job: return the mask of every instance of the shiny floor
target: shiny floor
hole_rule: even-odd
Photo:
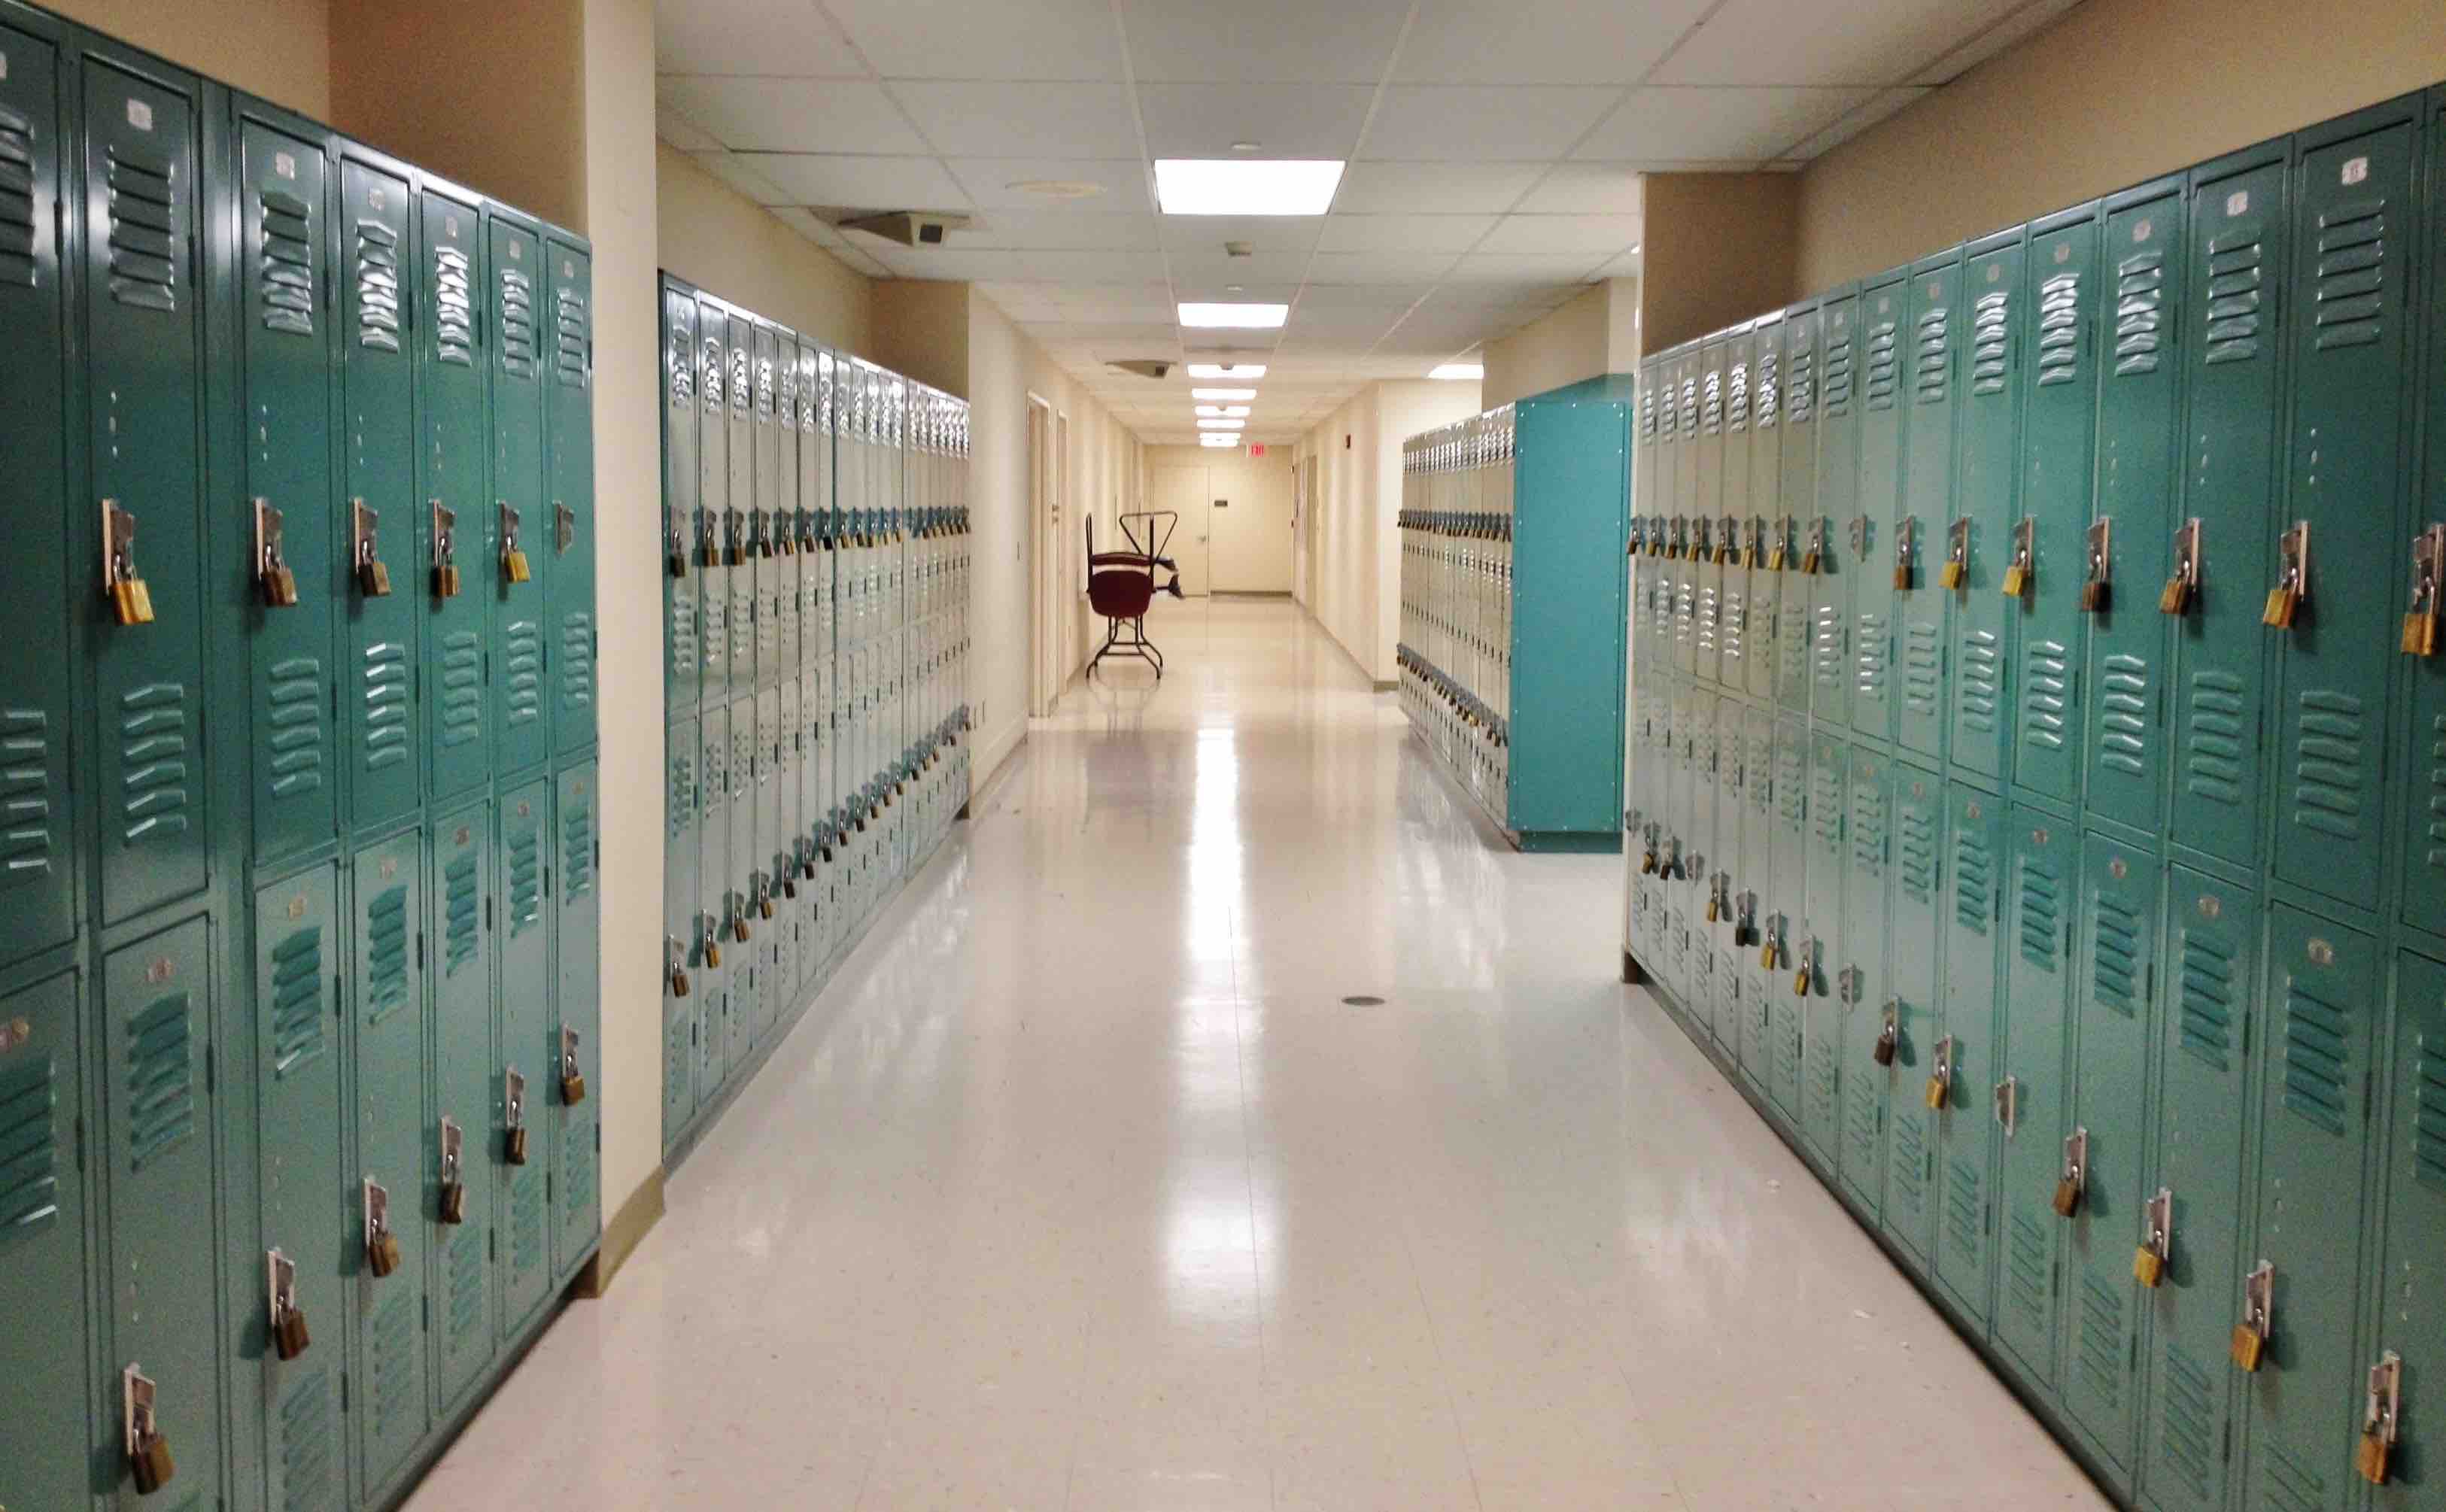
[[[1171,660],[1162,684],[1131,665],[1072,689],[727,1115],[669,1182],[668,1211],[602,1302],[573,1305],[426,1483],[417,1508],[1323,1508],[2008,1509],[2105,1505],[2074,1466],[1644,994],[1618,986],[1620,860],[1512,855],[1406,737],[1394,695],[1377,695],[1310,621],[1285,601],[1169,605],[1149,627]]]

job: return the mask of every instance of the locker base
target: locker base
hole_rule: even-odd
[[[1625,984],[1637,985],[1646,984],[1651,980],[1648,974],[1629,949],[1626,948],[1622,954],[1622,971],[1621,980]]]

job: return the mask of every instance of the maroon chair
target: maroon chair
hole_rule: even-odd
[[[1127,512],[1117,518],[1129,551],[1099,552],[1095,550],[1093,515],[1085,519],[1090,607],[1108,621],[1106,640],[1090,660],[1088,675],[1094,677],[1097,665],[1108,655],[1133,656],[1150,663],[1160,681],[1164,664],[1159,651],[1144,633],[1144,618],[1157,590],[1182,598],[1176,563],[1163,554],[1177,525],[1177,512]],[[1170,581],[1157,588],[1157,570],[1171,572]]]

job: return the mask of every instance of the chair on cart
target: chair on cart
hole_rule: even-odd
[[[1161,591],[1182,599],[1177,563],[1165,554],[1178,521],[1177,511],[1122,513],[1117,521],[1128,551],[1096,551],[1093,514],[1085,518],[1089,599],[1094,611],[1107,620],[1107,639],[1090,661],[1087,673],[1093,678],[1098,663],[1107,655],[1133,656],[1150,663],[1159,681],[1165,665],[1159,650],[1145,635],[1144,617],[1157,592]],[[1157,571],[1170,572],[1170,581],[1157,586]]]

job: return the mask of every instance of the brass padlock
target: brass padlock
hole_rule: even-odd
[[[269,1331],[276,1358],[290,1362],[305,1353],[311,1343],[305,1315],[295,1297],[295,1263],[276,1247],[267,1252],[268,1308]]]
[[[2375,1486],[2390,1483],[2393,1451],[2400,1431],[2402,1360],[2393,1350],[2385,1352],[2368,1373],[2362,1429],[2355,1459],[2356,1472]]]
[[[1897,1060],[1899,1046],[1899,1027],[1897,1015],[1890,1009],[1886,1014],[1878,1036],[1872,1045],[1872,1063],[1881,1068],[1891,1068]],[[1941,1093],[1936,1093],[1936,1100],[1931,1102],[1930,1107],[1942,1106]]]
[[[376,1279],[386,1278],[395,1273],[403,1262],[402,1248],[390,1225],[386,1190],[368,1177],[364,1184],[365,1231],[364,1240],[367,1268]]]
[[[2299,594],[2297,589],[2280,587],[2271,590],[2267,598],[2263,616],[2263,624],[2272,627],[2288,628],[2294,625],[2298,613]]]
[[[2232,1332],[2230,1352],[2233,1364],[2247,1373],[2258,1373],[2264,1361],[2267,1339],[2248,1323],[2238,1323]]]
[[[564,1026],[560,1033],[559,1077],[563,1106],[573,1106],[585,1102],[587,1094],[587,1085],[579,1058],[580,1033],[576,1029]]]
[[[2018,599],[2025,596],[2029,576],[2028,570],[2018,562],[2007,568],[2002,582],[2002,590],[2005,596]]]
[[[2159,1288],[2162,1284],[2165,1269],[2165,1259],[2154,1249],[2145,1244],[2136,1249],[2134,1266],[2135,1279],[2143,1286],[2152,1289]]]
[[[157,1413],[157,1384],[143,1373],[140,1365],[131,1364],[122,1371],[122,1451],[140,1495],[156,1494],[175,1477],[175,1467],[165,1433],[160,1428]]]
[[[135,569],[131,550],[137,524],[134,515],[107,498],[102,502],[103,539],[104,591],[117,624],[125,627],[154,623],[155,614],[147,585]]]
[[[2391,1446],[2376,1431],[2364,1431],[2358,1444],[2355,1460],[2356,1472],[2372,1485],[2386,1485],[2391,1477]]]
[[[142,579],[130,577],[114,585],[112,601],[117,623],[124,627],[153,623],[155,616],[148,587]]]
[[[2437,655],[2439,646],[2441,615],[2446,608],[2446,523],[2427,527],[2413,542],[2413,573],[2409,607],[2403,623],[2400,648],[2403,654],[2425,659]]]
[[[284,551],[284,522],[282,513],[271,507],[268,498],[256,497],[253,503],[257,584],[262,602],[267,608],[296,607],[298,596],[293,571],[286,564]]]
[[[311,1344],[306,1316],[301,1308],[292,1306],[276,1320],[273,1333],[275,1353],[281,1361],[294,1360],[306,1353]]]
[[[524,584],[531,581],[530,562],[520,544],[520,513],[504,501],[498,505],[499,518],[501,565],[505,582],[511,585]]]
[[[2243,1316],[2233,1330],[2230,1349],[2232,1363],[2248,1373],[2257,1373],[2263,1365],[2272,1324],[2274,1265],[2264,1260],[2245,1278]]]
[[[742,912],[734,916],[732,924],[732,931],[735,940],[743,943],[751,938],[751,927],[745,913]]]
[[[2093,522],[2086,534],[2086,573],[2080,596],[2081,608],[2088,613],[2105,613],[2112,607],[2112,518],[2102,517]]]
[[[2074,1176],[2064,1175],[2060,1178],[2055,1189],[2052,1205],[2057,1217],[2068,1219],[2079,1213],[2084,1188]]]
[[[431,503],[431,580],[433,596],[445,600],[459,595],[461,587],[460,572],[455,561],[455,512],[436,500]]]
[[[2060,1176],[2053,1198],[2053,1209],[2060,1218],[2071,1219],[2079,1212],[2084,1201],[2088,1167],[2087,1154],[2088,1133],[2085,1128],[2077,1127],[2064,1140]]]
[[[361,593],[367,598],[386,597],[393,591],[387,566],[380,559],[377,534],[379,513],[366,505],[362,499],[351,500],[351,556],[354,576]]]
[[[2111,607],[2111,588],[2107,582],[2093,579],[2084,583],[2080,600],[2082,610],[2091,613],[2104,613]]]
[[[1966,575],[1966,567],[1963,562],[1948,558],[1942,567],[1940,572],[1940,582],[1942,587],[1947,589],[1959,589],[1963,586]]]
[[[522,1074],[514,1069],[504,1073],[504,1161],[510,1166],[522,1167],[528,1164],[528,1137],[523,1116],[526,1081]]]
[[[157,1432],[141,1447],[132,1464],[135,1484],[140,1495],[150,1495],[159,1491],[175,1477],[175,1466],[166,1436]]]
[[[1934,1063],[1925,1092],[1926,1106],[1932,1111],[1943,1111],[1949,1103],[1955,1040],[1947,1036],[1936,1045]]]
[[[523,1167],[528,1164],[528,1131],[522,1125],[506,1129],[504,1163],[516,1167]]]
[[[2309,585],[2309,524],[2305,520],[2282,532],[2279,539],[2280,573],[2278,585],[2269,591],[2262,621],[2267,626],[2289,629],[2295,625],[2301,605],[2307,596]]]
[[[1721,922],[1720,894],[1712,886],[1709,891],[1704,913],[1705,922],[1711,924]]]

